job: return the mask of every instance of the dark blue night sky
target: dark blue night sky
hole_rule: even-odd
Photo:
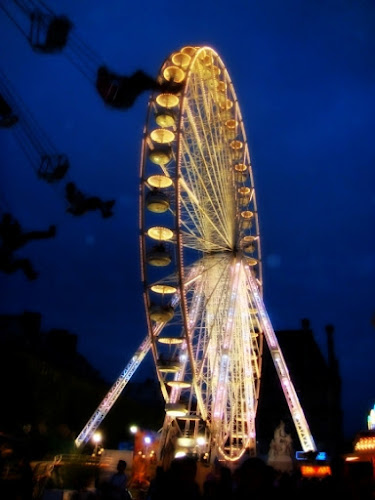
[[[220,54],[232,78],[244,118],[253,165],[261,225],[266,305],[275,329],[299,328],[301,318],[309,318],[317,340],[325,352],[325,324],[336,325],[335,343],[343,379],[343,401],[346,433],[365,427],[367,413],[374,404],[375,300],[375,139],[375,3],[371,0],[285,0],[192,1],[180,4],[166,0],[133,2],[88,0],[45,1],[56,14],[66,14],[74,24],[73,35],[88,44],[98,60],[119,73],[128,74],[141,68],[155,77],[162,62],[172,52],[184,45],[210,45]],[[21,272],[11,275],[0,274],[1,297],[0,313],[19,313],[25,310],[43,312],[43,328],[66,328],[79,335],[79,349],[110,382],[115,380],[147,333],[141,288],[138,240],[138,198],[140,150],[148,96],[143,94],[129,111],[113,111],[103,104],[92,82],[79,71],[64,54],[48,55],[34,53],[25,39],[0,8],[1,72],[7,76],[16,94],[58,151],[70,156],[69,180],[73,180],[85,193],[116,199],[115,216],[104,220],[95,212],[76,218],[67,213],[62,189],[37,179],[12,130],[0,129],[1,172],[0,197],[2,210],[11,211],[26,229],[44,229],[56,223],[58,235],[52,240],[33,242],[19,250],[17,254],[31,258],[40,275],[36,281],[28,282]],[[153,369],[150,362],[139,369],[138,376],[148,375]]]

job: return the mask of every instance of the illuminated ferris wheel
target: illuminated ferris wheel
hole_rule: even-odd
[[[252,169],[241,112],[231,79],[221,59],[212,48],[185,47],[169,56],[161,68],[159,81],[182,85],[179,93],[154,93],[150,100],[142,147],[140,199],[142,275],[150,343],[166,410],[161,442],[161,455],[186,452],[236,462],[246,450],[255,455],[256,415],[260,387],[263,338],[267,340],[303,449],[314,450],[315,446],[262,300],[262,273],[259,225]]]

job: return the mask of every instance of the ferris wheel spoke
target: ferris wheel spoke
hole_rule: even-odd
[[[189,197],[181,197],[181,226],[192,235],[201,240],[206,240],[207,244],[212,244],[212,241],[208,241],[206,235],[207,231],[205,229],[204,220],[205,214],[202,209],[198,201],[194,199],[195,203],[191,203],[192,196],[190,195],[190,191],[187,187],[185,182],[181,180],[181,184],[184,188],[187,193],[189,193]],[[212,227],[212,230],[216,231],[217,229],[214,224],[211,218],[206,219],[208,220]]]
[[[231,190],[231,183],[228,183],[228,176],[230,161],[230,157],[228,148],[224,147],[226,140],[223,133],[223,125],[218,104],[219,96],[217,89],[214,85],[214,80],[210,80],[211,86],[210,92],[206,91],[205,83],[202,78],[198,78],[199,84],[202,88],[201,95],[201,102],[199,102],[197,108],[200,125],[199,129],[200,133],[199,141],[204,142],[206,155],[204,157],[209,159],[209,164],[208,172],[213,190],[216,195],[216,201],[219,206],[224,209],[222,216],[222,220],[227,223],[229,220],[227,213],[228,206],[222,200],[228,200],[228,186]],[[225,93],[224,99],[227,98]],[[222,181],[226,178],[226,182]]]
[[[229,261],[227,258],[225,263],[219,271],[216,284],[212,289],[210,295],[205,297],[204,308],[210,314],[203,317],[198,329],[194,332],[196,336],[192,343],[195,345],[196,361],[196,377],[204,379],[204,373],[210,376],[206,380],[206,384],[212,397],[212,392],[215,392],[215,383],[210,382],[210,379],[216,377],[215,373],[217,364],[222,352],[222,345],[224,340],[222,336],[222,332],[228,321],[227,315],[221,312],[228,310],[227,306],[231,289],[227,293],[223,293],[223,281],[222,276],[228,273]],[[204,276],[201,281],[204,283]],[[212,278],[211,280],[211,288],[212,286]]]
[[[222,201],[213,198],[209,183],[201,175],[202,166],[190,152],[184,139],[182,139],[184,146],[186,168],[181,169],[183,182],[180,185],[185,189],[187,196],[182,196],[183,202],[185,207],[192,206],[194,211],[189,212],[192,217],[190,221],[199,234],[204,234],[210,228],[214,235],[223,241],[229,243],[225,227],[222,222],[225,218],[222,212]],[[191,192],[194,192],[194,196],[192,196]]]
[[[221,126],[215,123],[221,123],[212,107],[213,101],[204,99],[203,108],[203,114],[206,116],[205,120],[202,115],[202,106],[199,101],[195,115],[188,104],[186,111],[190,127],[194,134],[189,143],[195,143],[199,145],[201,149],[200,161],[204,160],[210,187],[214,197],[215,205],[221,209],[221,221],[226,222],[226,217],[222,207],[224,207],[223,200],[227,198],[223,190],[222,174],[228,172],[228,163],[225,162],[224,153],[227,149],[223,147],[223,138],[220,134]],[[206,97],[206,93],[202,92],[203,97]],[[207,120],[208,115],[212,118]],[[189,132],[189,127],[186,131]]]
[[[216,232],[220,232],[222,239],[230,241],[228,237],[229,231],[228,226],[233,225],[233,220],[229,222],[228,211],[228,202],[227,186],[230,180],[228,173],[228,165],[223,171],[220,179],[214,179],[212,172],[220,172],[220,162],[214,157],[210,157],[207,148],[203,149],[201,140],[196,133],[194,138],[189,140],[184,138],[184,162],[187,166],[181,171],[186,185],[191,187],[190,191],[193,190],[195,197],[189,196],[189,200],[198,204],[200,211],[204,213],[206,220],[216,228]],[[200,144],[200,149],[198,157],[189,146],[192,142]],[[211,149],[215,149],[215,142],[211,142]],[[192,119],[192,125],[196,125]],[[188,107],[187,112],[190,112]]]
[[[218,342],[220,341],[217,335],[211,335],[211,333],[221,329],[222,317],[217,321],[216,327],[208,322],[204,314],[204,310],[208,308],[210,303],[216,292],[216,299],[211,307],[213,316],[219,316],[220,309],[225,307],[225,297],[220,297],[220,292],[214,288],[210,296],[203,295],[203,291],[206,291],[207,285],[205,281],[205,270],[201,275],[198,287],[194,289],[193,294],[188,304],[196,302],[197,297],[199,297],[200,309],[200,321],[190,333],[191,337],[190,341],[192,346],[193,355],[192,370],[196,390],[200,395],[201,404],[203,404],[201,411],[205,411],[204,408],[210,408],[210,404],[208,401],[212,399],[212,395],[210,387],[210,375],[208,367],[208,353],[212,354],[218,352]],[[220,274],[218,277],[218,283],[220,283]],[[211,364],[215,362],[211,358]],[[225,269],[220,271],[225,273]],[[197,311],[193,312],[196,316]],[[215,266],[210,266],[211,269]],[[189,305],[189,311],[191,310]]]

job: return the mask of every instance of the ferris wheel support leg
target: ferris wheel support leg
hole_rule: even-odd
[[[79,448],[88,441],[99,426],[110,410],[131,378],[134,373],[150,349],[152,343],[148,335],[141,344],[130,361],[111,388],[76,439],[75,442],[76,447]]]
[[[256,303],[267,344],[269,348],[274,364],[278,376],[300,441],[303,451],[316,451],[317,449],[308,424],[291,379],[290,378],[288,369],[280,347],[275,333],[265,307],[255,279],[248,268],[248,282]]]

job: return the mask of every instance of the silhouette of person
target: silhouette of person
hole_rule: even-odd
[[[169,469],[167,472],[167,479],[164,485],[164,494],[163,498],[166,500],[173,500],[177,498],[181,500],[201,500],[201,496],[199,486],[196,481],[197,463],[195,459],[190,457],[184,457],[179,459],[173,459]]]
[[[38,274],[33,267],[30,260],[25,258],[15,258],[11,255],[3,251],[3,248],[0,247],[0,270],[7,274],[12,274],[20,269],[24,274],[30,281],[35,280],[38,276]]]
[[[155,473],[155,477],[151,481],[146,496],[146,500],[164,500],[164,493],[166,486],[166,474],[162,466],[157,466]]]
[[[237,485],[233,494],[233,500],[246,500],[249,498],[256,500],[270,499],[275,498],[274,477],[274,470],[270,467],[261,459],[257,457],[250,457],[244,461],[236,471],[236,479]]]
[[[117,472],[112,476],[110,481],[111,489],[111,494],[110,498],[113,500],[131,500],[131,496],[127,488],[128,478],[125,472],[127,465],[126,460],[119,460],[117,466]]]
[[[32,500],[33,496],[33,472],[29,461],[27,457],[23,456],[19,459],[18,466],[19,478],[17,486],[18,494],[19,495],[15,498],[19,498],[23,500]]]
[[[109,71],[105,66],[100,66],[97,73],[96,87],[100,95],[105,102],[113,107],[118,108],[126,109],[131,107],[139,95],[148,90],[159,90],[163,92],[167,92],[175,93],[181,90],[183,84],[179,84],[172,82],[166,82],[160,83],[156,80],[139,69],[130,76],[121,76]]]
[[[33,231],[23,232],[20,223],[9,213],[4,213],[0,225],[0,234],[3,244],[12,251],[16,250],[23,246],[32,240],[46,239],[55,237],[56,233],[56,225],[51,225],[48,230],[42,231]]]
[[[112,209],[115,203],[115,200],[105,201],[96,196],[92,196],[88,197],[83,194],[76,186],[73,182],[69,182],[66,186],[66,194],[65,196],[70,205],[66,211],[76,216],[84,215],[86,212],[91,211],[100,210],[103,218],[107,218],[113,215]]]
[[[30,280],[36,279],[38,275],[34,269],[29,259],[15,258],[12,253],[17,250],[29,242],[33,240],[52,238],[56,235],[56,226],[52,225],[45,231],[34,231],[24,232],[19,223],[10,213],[4,213],[0,225],[0,237],[1,241],[0,252],[0,270],[7,274],[11,274],[18,270],[22,270],[27,278]]]
[[[77,489],[70,498],[73,500],[97,500],[99,497],[97,493],[97,490],[94,484],[94,478],[84,476],[84,477],[77,478]]]
[[[11,127],[13,125],[18,121],[18,116],[14,115],[11,107],[1,94],[0,95],[0,127],[7,128]]]

